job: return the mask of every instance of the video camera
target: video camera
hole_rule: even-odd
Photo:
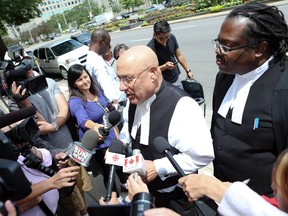
[[[11,46],[7,48],[8,55],[12,60],[8,60],[0,61],[0,75],[3,84],[3,78],[10,87],[14,80],[17,86],[21,85],[22,87],[27,89],[26,94],[22,97],[17,100],[22,100],[26,98],[31,94],[35,94],[47,88],[48,86],[47,82],[44,75],[35,76],[27,78],[28,71],[32,70],[31,59],[30,57],[24,57],[24,49],[20,46]]]

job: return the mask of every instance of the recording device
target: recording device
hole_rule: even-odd
[[[99,130],[98,130],[100,135],[105,139],[109,136],[109,133],[112,128],[117,125],[121,122],[121,116],[119,112],[115,110],[111,112],[110,112],[108,116],[108,121],[110,124],[110,126],[106,127],[107,128],[103,127],[99,128]]]
[[[139,149],[134,149],[132,154],[133,154],[132,156],[125,158],[123,168],[123,172],[126,173],[134,173],[134,178],[136,182],[138,174],[143,175],[147,174],[146,173],[145,161]]]
[[[31,94],[35,94],[47,88],[48,86],[47,82],[44,75],[41,75],[33,77],[27,78],[27,72],[32,69],[31,59],[24,58],[20,58],[23,57],[24,51],[22,47],[18,46],[12,46],[8,48],[8,56],[12,59],[9,60],[0,61],[0,76],[2,80],[2,83],[7,83],[10,87],[14,80],[17,86],[21,85],[23,89],[26,88],[27,90],[24,96],[19,96],[14,99],[20,101],[26,98]]]
[[[171,151],[171,147],[167,140],[163,137],[156,137],[153,142],[153,146],[156,148],[157,152],[158,152],[166,156],[176,170],[179,176],[181,177],[185,176],[185,174],[179,165],[173,157],[170,151]]]
[[[4,216],[8,215],[7,214],[4,204],[6,200],[11,200],[12,202],[20,200],[24,198],[29,195],[32,191],[30,184],[30,183],[25,176],[19,164],[15,161],[3,159],[0,159],[0,213]]]
[[[178,61],[174,61],[173,64],[176,65],[178,64]]]
[[[135,194],[132,201],[132,205],[130,213],[130,216],[143,216],[145,211],[149,209],[154,208],[154,200],[152,195],[146,192],[141,192],[136,194]]]
[[[0,117],[0,128],[10,125],[23,119],[25,119],[31,116],[33,116],[35,115],[37,111],[35,107],[33,106],[30,106],[23,108],[19,110],[6,114],[5,115]]]
[[[97,132],[93,130],[87,130],[84,134],[82,139],[81,142],[74,142],[72,146],[66,152],[69,157],[78,164],[85,166],[83,167],[87,167],[89,166],[89,162],[92,156],[96,152],[95,149],[98,143],[99,136]]]
[[[113,188],[115,180],[115,172],[117,164],[111,164],[109,172],[107,188],[106,198],[105,196],[104,200],[106,203],[110,201]],[[123,152],[123,145],[121,141],[116,139],[115,139],[111,141],[109,148],[109,152],[113,153],[120,154]],[[116,156],[114,160],[117,162],[117,158]],[[123,156],[125,157],[124,154]],[[106,164],[106,161],[105,162]]]

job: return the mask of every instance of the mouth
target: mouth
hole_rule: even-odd
[[[225,61],[224,60],[221,56],[217,55],[216,58],[216,64],[219,65],[223,65]]]

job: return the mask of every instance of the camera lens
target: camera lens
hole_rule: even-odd
[[[130,216],[143,216],[145,210],[147,210],[154,207],[154,203],[153,196],[148,193],[144,192],[142,192],[134,195],[132,202],[132,206],[130,214]]]

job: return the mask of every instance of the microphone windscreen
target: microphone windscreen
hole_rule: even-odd
[[[156,137],[153,142],[153,147],[154,145],[155,150],[163,155],[165,150],[166,150],[170,151],[171,149],[171,147],[167,140],[163,137],[159,137],[161,136],[157,137]]]
[[[98,133],[96,131],[92,130],[87,130],[84,134],[82,139],[81,142],[82,147],[87,149],[91,151],[93,151],[96,147],[98,143],[99,137]]]
[[[114,126],[118,124],[121,120],[121,116],[119,112],[115,110],[111,112],[110,112],[108,116],[108,120],[111,125]]]
[[[121,141],[117,139],[115,139],[111,141],[109,148],[109,152],[113,153],[122,154],[123,152],[123,145]]]
[[[32,116],[36,114],[37,111],[35,107],[33,106],[30,106],[23,108],[19,110],[12,112],[0,117],[0,128],[4,127],[17,122],[21,120]]]

